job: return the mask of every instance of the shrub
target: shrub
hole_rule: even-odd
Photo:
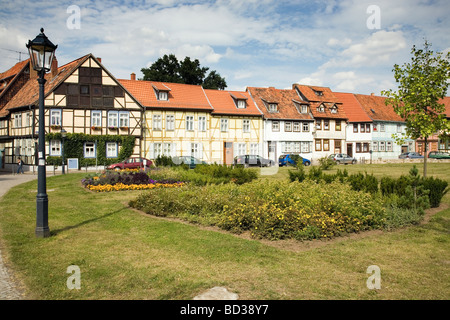
[[[155,160],[155,165],[158,167],[165,167],[167,166],[171,167],[175,165],[173,162],[171,157],[169,156],[162,155],[158,155],[156,159]]]
[[[323,157],[319,159],[320,167],[323,170],[328,170],[332,168],[335,164],[333,160],[331,158],[327,157]]]
[[[289,175],[289,178],[291,182],[296,181],[301,182],[305,180],[306,176],[306,174],[304,168],[302,164],[298,165],[297,166],[297,170],[290,170],[288,171]]]
[[[437,178],[432,177],[422,178],[424,179],[420,182],[423,184],[424,189],[429,190],[429,197],[430,205],[432,208],[436,207],[440,207],[439,206],[443,197],[448,191],[449,189],[447,188],[448,184],[448,182]]]

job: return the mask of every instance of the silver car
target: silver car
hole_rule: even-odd
[[[339,153],[334,155],[333,160],[336,164],[356,164],[357,162],[356,158],[355,158],[343,153]]]

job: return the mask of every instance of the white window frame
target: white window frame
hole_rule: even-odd
[[[251,143],[250,146],[250,154],[253,155],[259,155],[259,144],[257,143]]]
[[[61,126],[62,114],[62,110],[60,109],[51,109],[50,112],[50,125],[53,126]]]
[[[245,143],[237,143],[237,154],[238,152],[237,156],[241,155],[245,155],[247,153],[246,149],[247,151],[247,144]]]
[[[91,126],[100,127],[102,126],[102,111],[98,110],[92,110],[91,113]]]
[[[226,118],[221,118],[220,127],[220,131],[223,132],[228,132],[228,119]]]
[[[248,133],[250,132],[250,120],[248,119],[244,119],[242,120],[243,122],[243,132]]]
[[[203,156],[202,143],[190,143],[190,155],[194,157],[200,159],[198,160],[202,160]]]
[[[186,118],[186,131],[194,131],[194,116],[190,115],[187,115]]]
[[[277,110],[277,104],[275,103],[269,103],[269,112],[277,112],[278,108]]]
[[[61,148],[61,140],[50,140],[49,148],[49,152],[50,156],[60,156],[62,155]]]
[[[153,156],[155,159],[159,156],[162,156],[163,154],[162,143],[154,143],[153,146]]]
[[[384,141],[380,141],[379,144],[379,152],[385,152],[386,150],[386,143]]]
[[[302,131],[304,132],[308,132],[310,131],[309,126],[310,128],[309,123],[310,122],[303,122],[302,125]]]
[[[84,158],[96,158],[96,144],[93,142],[85,142],[84,145],[83,149],[84,151]]]
[[[168,92],[166,91],[159,91],[158,94],[158,100],[163,101],[168,101]]]
[[[386,152],[392,152],[393,150],[393,145],[392,141],[387,141],[386,144]]]
[[[203,132],[206,131],[207,131],[207,127],[206,116],[199,116],[198,119],[198,130]]]
[[[118,156],[118,146],[117,142],[106,142],[106,157],[109,158],[117,158]]]
[[[154,114],[153,117],[152,123],[152,127],[154,131],[161,131],[162,129],[162,115],[160,114]]]
[[[241,99],[237,100],[237,108],[241,109],[245,109],[246,107],[246,102],[247,101]]]
[[[280,122],[278,121],[272,121],[272,132],[279,132],[280,130]]]
[[[119,115],[118,111],[109,111],[108,114],[108,127],[113,128],[117,128],[119,123]]]
[[[119,127],[129,127],[129,112],[127,111],[120,111],[119,114]]]
[[[304,114],[308,113],[308,106],[306,105],[301,105],[301,113]]]
[[[14,114],[14,128],[18,128],[22,127],[22,114],[20,113],[18,114]]]
[[[175,115],[166,115],[166,130],[169,131],[174,131],[175,129]]]
[[[378,152],[378,141],[373,141],[372,144],[372,151],[374,152]]]

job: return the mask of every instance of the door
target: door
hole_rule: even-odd
[[[233,164],[233,143],[231,142],[224,142],[224,156],[223,154],[224,161],[223,159],[224,164]]]
[[[353,144],[349,143],[348,145],[347,143],[347,154],[351,157],[353,157]]]
[[[268,144],[268,158],[271,160],[276,161],[276,142],[272,141],[269,141]]]
[[[0,149],[0,168],[3,168],[3,157],[4,149]]]
[[[405,153],[408,152],[408,146],[401,146],[401,153]]]

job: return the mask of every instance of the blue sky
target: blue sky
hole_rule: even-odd
[[[163,54],[174,53],[181,61],[186,55],[224,76],[230,90],[244,90],[248,86],[290,88],[295,83],[325,86],[339,92],[372,93],[380,94],[381,89],[396,89],[392,71],[393,65],[409,62],[412,45],[423,47],[424,38],[431,42],[433,51],[448,52],[450,48],[450,0],[397,0],[367,1],[361,0],[327,1],[224,0],[212,1],[194,0],[190,1],[160,0],[123,1],[119,0],[95,1],[52,1],[0,0],[0,71],[5,71],[18,61],[19,55],[16,51],[23,52],[22,59],[27,59],[25,43],[37,35],[42,26],[52,43],[58,44],[57,57],[61,65],[89,53],[102,58],[102,63],[117,78],[129,78],[132,71],[142,78],[141,68],[149,66]],[[79,16],[70,6],[80,9]]]

